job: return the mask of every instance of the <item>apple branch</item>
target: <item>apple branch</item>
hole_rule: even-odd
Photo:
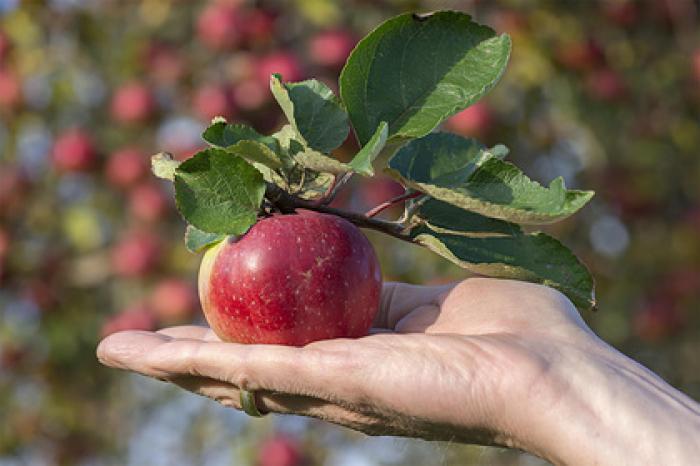
[[[376,206],[370,210],[365,214],[366,217],[371,218],[377,215],[386,209],[399,203],[411,199],[418,197],[425,194],[417,191],[407,192],[401,195],[388,200]]]
[[[297,209],[305,209],[339,216],[349,221],[359,227],[376,230],[405,241],[409,242],[413,242],[410,236],[404,233],[404,226],[400,223],[381,220],[369,217],[363,214],[353,212],[331,207],[317,202],[305,200],[290,194],[272,183],[267,183],[265,197],[276,207],[281,211],[285,213],[289,213],[293,212]]]

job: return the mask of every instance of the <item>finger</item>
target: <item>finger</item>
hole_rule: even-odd
[[[406,315],[418,307],[425,305],[440,305],[447,294],[456,284],[452,284],[437,286],[422,286],[396,282],[386,282],[383,287],[380,303],[380,309],[374,321],[374,327],[394,329],[397,323]]]
[[[164,334],[129,331],[116,333],[106,338],[98,348],[98,357],[105,365],[130,370],[159,379],[190,375],[207,377],[249,390],[268,390],[298,395],[305,395],[328,399],[335,397],[349,400],[363,395],[364,391],[358,377],[352,375],[361,367],[352,356],[353,352],[343,349],[343,344],[334,345],[333,351],[318,351],[313,349],[272,345],[247,345],[186,339],[174,339]]]
[[[425,305],[418,307],[400,319],[396,324],[394,329],[396,333],[429,333],[429,330],[432,324],[436,322],[440,314],[440,309],[438,305],[434,304],[430,305]]]
[[[371,427],[375,430],[380,431],[378,425],[381,419],[377,416],[358,412],[343,406],[336,405],[325,400],[306,396],[294,395],[264,391],[259,391],[255,394],[258,408],[263,413],[273,412],[283,414],[291,414],[308,416],[367,432]],[[199,377],[180,377],[168,380],[178,386],[192,392],[212,399],[225,406],[240,410],[242,409],[240,402],[240,391],[232,385],[215,380]]]
[[[184,325],[182,326],[177,326],[165,328],[157,331],[156,333],[168,336],[172,338],[179,338],[194,339],[208,341],[221,341],[210,328],[205,326]]]

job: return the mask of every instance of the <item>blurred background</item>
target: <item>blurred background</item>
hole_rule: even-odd
[[[532,177],[544,182],[563,175],[569,187],[597,190],[596,198],[579,215],[547,229],[581,256],[596,277],[601,311],[583,316],[602,337],[696,399],[700,397],[700,29],[697,3],[692,0],[468,1],[379,1],[301,0],[291,1],[62,0],[38,1],[0,0],[0,465],[255,465],[264,466],[477,465],[544,465],[536,458],[506,450],[388,438],[372,438],[304,418],[275,416],[252,421],[244,415],[154,381],[103,368],[95,360],[94,349],[101,336],[125,328],[151,329],[177,323],[202,322],[194,283],[200,258],[185,251],[182,239],[184,224],[174,208],[170,187],[149,175],[149,155],[165,149],[184,159],[202,147],[200,132],[216,114],[269,132],[281,125],[282,115],[268,92],[268,76],[275,71],[292,81],[316,75],[332,85],[355,42],[382,21],[400,12],[453,8],[471,13],[477,20],[513,37],[513,57],[503,80],[488,97],[445,123],[448,130],[511,147],[511,158]],[[467,277],[466,273],[425,250],[371,234],[380,252],[385,278],[420,283],[440,283]],[[356,181],[338,200],[347,207],[363,211],[396,194],[397,185],[384,178]],[[337,154],[348,158],[354,149],[350,140]]]

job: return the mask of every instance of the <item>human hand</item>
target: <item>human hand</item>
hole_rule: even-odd
[[[270,345],[244,345],[222,342],[205,327],[174,327],[154,333],[135,331],[117,333],[103,340],[97,351],[102,363],[164,380],[239,409],[239,388],[256,392],[260,410],[313,416],[371,434],[398,435],[521,448],[559,463],[590,463],[603,459],[613,460],[623,453],[628,438],[608,434],[617,428],[605,418],[611,391],[621,389],[640,377],[658,389],[665,383],[600,341],[588,328],[568,300],[560,293],[542,286],[515,281],[475,278],[450,286],[430,287],[386,283],[373,334],[363,338],[319,341],[301,348]],[[624,406],[615,406],[633,418],[639,403],[650,409],[650,398],[644,390],[634,390]],[[596,439],[602,451],[582,450],[581,435]]]

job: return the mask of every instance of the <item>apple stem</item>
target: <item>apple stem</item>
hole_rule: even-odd
[[[395,197],[384,202],[376,206],[370,210],[365,214],[366,217],[371,218],[377,215],[386,209],[399,203],[414,198],[421,196],[423,193],[416,191],[408,191],[403,194]]]
[[[267,185],[265,197],[283,213],[291,213],[298,209],[305,209],[339,216],[349,221],[359,227],[376,230],[405,241],[413,243],[412,237],[404,233],[405,227],[401,223],[375,219],[362,214],[332,207],[323,204],[315,201],[309,201],[290,194],[272,183],[267,183]]]

